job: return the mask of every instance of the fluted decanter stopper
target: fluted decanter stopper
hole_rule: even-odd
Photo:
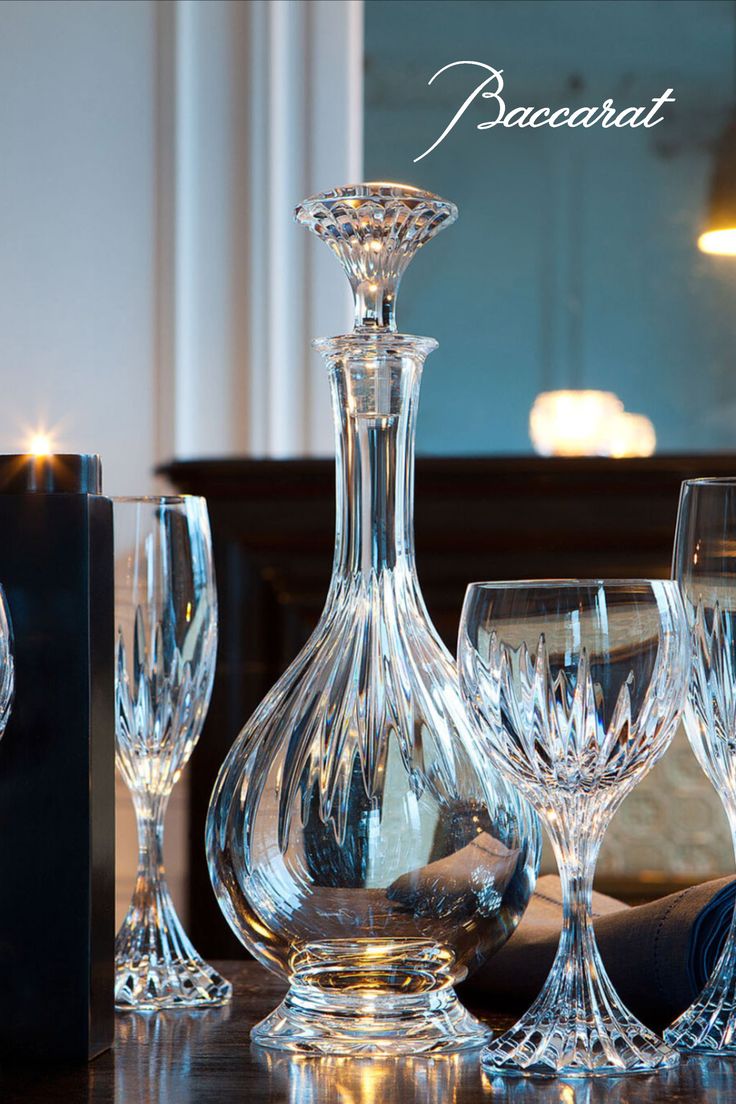
[[[415,253],[445,227],[452,225],[458,214],[456,205],[429,192],[408,186],[389,183],[367,183],[344,187],[309,198],[297,207],[294,217],[329,245],[342,264],[352,287],[355,303],[355,330],[377,329],[396,332],[396,299],[401,278]]]
[[[539,834],[529,807],[487,768],[462,702],[452,659],[429,619],[416,576],[413,524],[415,418],[424,359],[437,342],[396,332],[395,312],[398,284],[414,252],[457,216],[455,205],[417,189],[383,183],[348,186],[304,201],[295,217],[327,242],[343,264],[355,294],[356,320],[353,332],[315,342],[327,362],[336,424],[336,537],[332,579],[322,616],[301,651],[247,723],[222,767],[208,814],[207,846],[211,877],[224,914],[241,940],[261,963],[288,976],[290,989],[280,1006],[252,1031],[259,1044],[309,1055],[440,1053],[479,1045],[487,1031],[459,1002],[452,988],[500,947],[519,921],[533,888],[539,857]]]

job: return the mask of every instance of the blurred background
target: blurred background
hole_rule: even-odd
[[[432,332],[441,344],[425,376],[418,441],[422,451],[461,454],[530,452],[529,413],[536,394],[553,389],[590,388],[616,392],[626,408],[651,418],[660,452],[732,449],[736,438],[736,376],[734,372],[736,264],[727,257],[706,256],[696,248],[706,217],[717,149],[736,107],[736,8],[730,0],[597,0],[428,3],[421,18],[413,0],[369,0],[365,8],[365,169],[369,178],[406,178],[456,200],[461,213],[458,225],[417,262],[402,294],[402,325],[414,332]],[[663,109],[664,122],[651,129],[475,129],[478,122],[496,117],[497,104],[477,101],[437,149],[414,166],[411,162],[433,143],[484,73],[461,66],[445,73],[428,88],[426,81],[446,63],[468,57],[503,69],[507,109],[520,105],[599,105],[609,97],[617,107],[646,104],[670,87],[677,101]]]
[[[34,433],[47,434],[55,451],[101,452],[107,493],[140,494],[165,485],[156,468],[174,459],[327,457],[333,453],[327,382],[309,341],[352,326],[345,280],[329,253],[291,221],[291,209],[305,195],[359,179],[395,179],[437,191],[459,204],[460,221],[412,265],[400,298],[400,327],[441,341],[425,372],[418,432],[421,455],[488,458],[532,455],[529,416],[540,393],[614,392],[627,411],[645,416],[644,438],[620,450],[594,440],[588,452],[668,455],[723,454],[722,475],[736,469],[736,257],[704,253],[697,240],[709,224],[713,184],[736,174],[731,130],[736,110],[736,8],[730,0],[109,0],[1,0],[0,16],[0,450],[23,451]],[[598,872],[610,876],[695,879],[732,870],[733,859],[721,808],[680,737],[657,774],[628,800],[606,842]],[[476,129],[492,108],[478,100],[433,154],[413,162],[436,139],[478,79],[461,66],[428,83],[442,65],[471,58],[503,69],[507,105],[647,105],[669,87],[677,97],[655,129]],[[203,826],[190,820],[186,784],[174,789],[166,849],[176,892],[186,913],[187,847],[199,847]],[[135,865],[132,812],[119,786],[119,904],[125,908]],[[544,429],[564,453],[569,424],[555,407]]]

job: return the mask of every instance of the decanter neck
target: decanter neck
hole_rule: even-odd
[[[336,431],[336,454],[337,514],[334,570],[336,577],[389,571],[403,563],[414,567],[413,504],[415,417],[422,369],[426,354],[437,346],[433,340],[383,333],[369,335],[356,333],[315,343],[329,365]]]

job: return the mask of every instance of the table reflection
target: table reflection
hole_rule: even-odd
[[[322,1104],[330,1099],[353,1104],[438,1104],[455,1104],[465,1099],[474,1101],[484,1097],[478,1051],[448,1056],[391,1058],[307,1057],[283,1055],[254,1046],[252,1052],[255,1061],[268,1074],[271,1099],[283,1099],[284,1095],[290,1104]]]
[[[205,1097],[242,1104],[325,1104],[334,1100],[346,1104],[648,1104],[665,1099],[673,1104],[717,1104],[736,1099],[736,1064],[726,1059],[686,1059],[676,1068],[651,1075],[582,1079],[538,1079],[495,1076],[481,1070],[479,1050],[453,1055],[391,1058],[303,1057],[268,1050],[247,1042],[252,1019],[243,1020],[230,1006],[196,1012],[180,1010],[153,1014],[126,1013],[118,1016],[114,1070],[114,1099],[139,1104],[200,1104]],[[97,1101],[96,1072],[104,1079],[105,1060],[89,1065],[88,1101]],[[3,1090],[11,1086],[4,1077],[0,1079]]]
[[[124,1062],[115,1061],[115,1100],[144,1104],[194,1104],[201,1099],[201,1086],[194,1075],[194,1057],[216,1038],[218,1029],[230,1018],[231,1005],[221,1007],[192,1011],[182,1009],[152,1013],[127,1012],[116,1016],[116,1051],[125,1048],[126,1057]]]
[[[722,1104],[726,1101],[736,1100],[736,1065],[731,1058],[687,1058],[681,1062],[679,1074],[680,1099],[697,1104]]]
[[[478,1052],[449,1056],[385,1059],[308,1058],[283,1055],[254,1046],[250,1050],[254,1061],[268,1075],[268,1100],[285,1100],[292,1104],[322,1104],[331,1099],[353,1104],[475,1104],[481,1102],[511,1104],[649,1104],[663,1099],[691,1104],[721,1104],[725,1100],[736,1100],[736,1066],[725,1059],[684,1060],[679,1067],[651,1075],[580,1079],[540,1079],[493,1076],[481,1070]]]
[[[488,1101],[509,1102],[516,1104],[636,1104],[641,1101],[652,1102],[670,1098],[679,1083],[678,1074],[676,1070],[650,1075],[629,1075],[618,1077],[568,1078],[552,1078],[548,1080],[524,1077],[515,1078],[498,1076],[482,1073],[481,1077]]]
[[[736,1100],[736,1067],[726,1059],[687,1059],[677,1067],[654,1074],[582,1079],[552,1079],[548,1081],[525,1078],[510,1078],[482,1073],[481,1078],[485,1094],[484,1099],[512,1104],[651,1104],[656,1101],[665,1100],[690,1104],[721,1104],[726,1100]]]

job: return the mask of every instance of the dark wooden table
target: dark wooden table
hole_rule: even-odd
[[[677,1070],[656,1076],[580,1081],[488,1078],[480,1069],[477,1052],[451,1058],[408,1058],[391,1060],[297,1059],[251,1046],[249,1028],[276,1005],[283,990],[279,982],[253,961],[219,963],[235,986],[232,1006],[201,1013],[119,1014],[115,1049],[85,1067],[64,1070],[6,1066],[0,1074],[0,1100],[5,1104],[176,1104],[257,1104],[264,1102],[296,1104],[489,1104],[637,1104],[665,1100],[690,1104],[728,1104],[736,1099],[736,1060],[685,1060]],[[492,1027],[501,1029],[510,1023],[510,1017],[475,1009]]]

